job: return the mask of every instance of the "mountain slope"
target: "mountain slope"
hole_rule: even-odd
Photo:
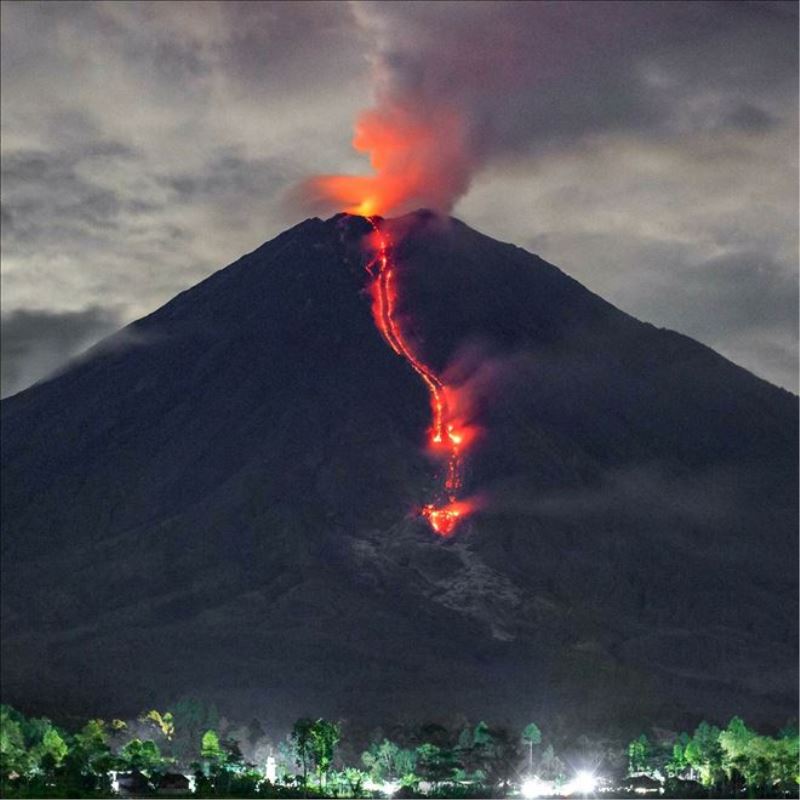
[[[386,224],[398,240],[399,313],[427,362],[469,386],[475,420],[485,432],[468,459],[467,490],[485,496],[487,505],[450,540],[438,540],[412,510],[437,490],[437,469],[421,452],[429,402],[420,378],[384,342],[372,322],[360,242],[369,225],[357,216],[306,220],[95,348],[66,372],[3,402],[3,697],[13,703],[94,713],[125,713],[191,693],[215,699],[234,714],[258,712],[285,722],[304,712],[371,718],[465,713],[495,718],[635,721],[642,717],[677,723],[701,714],[780,722],[796,707],[796,611],[786,600],[796,595],[796,397],[760,380],[689,338],[639,322],[608,304],[539,258],[481,235],[461,223],[421,212]]]

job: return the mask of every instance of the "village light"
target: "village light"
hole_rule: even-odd
[[[527,800],[534,800],[545,795],[547,787],[540,779],[534,777],[526,780],[522,785],[521,790],[523,797]]]
[[[391,797],[400,788],[399,784],[391,782],[386,782],[381,785],[381,790],[387,797]]]
[[[581,771],[576,774],[574,779],[568,784],[571,794],[590,794],[594,792],[597,784],[594,774],[587,771]]]

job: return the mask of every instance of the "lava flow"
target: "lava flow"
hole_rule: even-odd
[[[454,392],[424,363],[414,353],[405,339],[395,315],[397,292],[395,281],[395,268],[391,256],[391,243],[387,235],[381,230],[375,217],[366,217],[374,231],[376,255],[366,268],[373,279],[369,288],[373,299],[373,316],[382,335],[396,353],[404,358],[424,381],[430,393],[432,413],[432,423],[428,433],[429,450],[447,463],[444,487],[448,502],[441,505],[429,504],[423,506],[420,513],[426,518],[434,531],[441,536],[449,536],[454,532],[462,519],[474,510],[474,502],[467,500],[457,500],[457,493],[462,487],[463,448],[467,445],[473,432],[471,428],[458,422],[453,413]]]

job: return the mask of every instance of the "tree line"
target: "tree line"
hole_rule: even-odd
[[[682,731],[673,740],[651,741],[644,733],[628,744],[628,775],[645,775],[665,783],[678,781],[695,782],[719,797],[768,797],[791,793],[795,796],[800,777],[800,741],[796,724],[788,725],[775,737],[763,735],[748,727],[740,717],[735,716],[723,730],[705,721],[701,722],[692,735]]]
[[[272,739],[257,720],[237,726],[203,703],[186,699],[169,711],[150,710],[133,719],[91,720],[71,731],[44,718],[30,718],[9,706],[0,706],[0,790],[3,797],[109,797],[122,790],[138,796],[168,792],[173,796],[226,797],[504,797],[518,792],[533,780],[554,795],[569,782],[577,751],[591,758],[601,788],[618,796],[634,796],[637,789],[653,787],[671,797],[796,796],[799,779],[797,726],[789,726],[776,736],[766,736],[751,729],[737,716],[723,730],[703,721],[692,734],[641,734],[626,746],[593,743],[588,737],[578,737],[572,750],[558,754],[554,742],[532,722],[519,732],[481,722],[453,727],[431,724],[374,732],[367,739],[344,732],[341,723],[320,718],[299,718],[288,735]]]

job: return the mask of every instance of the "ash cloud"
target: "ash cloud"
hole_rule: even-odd
[[[324,199],[358,208],[358,201],[375,197],[379,213],[402,212],[423,205],[448,213],[488,162],[515,156],[547,153],[589,143],[593,136],[621,132],[669,138],[699,131],[760,133],[785,120],[796,55],[791,4],[657,3],[526,3],[412,4],[383,2],[354,4],[354,14],[374,44],[373,62],[374,106],[361,114],[356,123],[355,148],[370,155],[375,176],[322,176],[306,186],[315,205]]]

